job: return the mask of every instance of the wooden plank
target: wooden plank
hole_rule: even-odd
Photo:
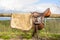
[[[60,18],[60,14],[52,14],[51,13],[50,18]]]
[[[11,12],[10,14],[2,13],[1,15],[0,13],[0,17],[11,17]]]
[[[0,17],[11,17],[11,13],[7,14],[9,13],[0,13]],[[60,14],[52,14],[51,13],[50,18],[60,18]]]

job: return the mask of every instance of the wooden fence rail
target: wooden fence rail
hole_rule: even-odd
[[[0,14],[0,17],[11,17],[11,14],[7,14],[4,13]]]
[[[60,18],[60,14],[52,14],[51,13],[50,18]]]
[[[0,12],[0,17],[11,17],[11,13],[7,14],[9,13],[5,14],[7,13],[3,13],[1,14]],[[51,13],[50,18],[60,18],[60,14],[52,14]]]

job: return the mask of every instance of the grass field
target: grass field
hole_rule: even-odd
[[[12,29],[10,26],[10,22],[11,21],[7,20],[2,21],[1,19],[0,24],[0,38],[7,39],[12,38],[16,38],[20,36],[21,35],[27,37],[25,38],[30,38],[32,36],[30,36],[32,31],[29,31],[26,35],[26,33],[17,29]]]
[[[21,31],[17,29],[13,29],[10,27],[10,20],[4,20],[4,21],[3,20],[0,20],[0,38],[4,39],[19,38],[22,35],[25,38],[29,39],[29,38],[31,38],[31,35],[33,31],[32,31],[32,29],[30,31],[26,33],[26,32]],[[38,31],[39,32],[39,36],[41,36],[41,37],[50,37],[50,38],[59,39],[60,38],[60,33],[56,33],[56,32],[60,32],[60,30],[59,29],[57,30],[57,27],[56,27],[56,29],[54,29],[55,27],[51,27],[55,25],[56,26],[52,20],[50,20],[50,23],[49,20],[46,22],[46,28],[40,31]],[[59,20],[57,22],[55,22],[56,23],[58,22],[58,24],[57,25],[60,26],[59,24],[60,24],[59,22],[60,22]],[[51,22],[53,22],[52,24]],[[52,26],[49,25],[52,25]],[[51,28],[53,28],[51,29]],[[52,32],[54,32],[52,33]],[[50,29],[49,29],[50,28]],[[54,30],[53,29],[54,29]],[[50,33],[49,33],[50,32]]]

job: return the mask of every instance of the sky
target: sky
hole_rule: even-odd
[[[57,14],[59,14],[60,12],[60,0],[0,0],[0,13],[3,12],[32,12],[36,11],[39,12],[43,12],[48,8],[50,8],[51,12]]]

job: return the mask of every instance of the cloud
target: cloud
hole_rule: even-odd
[[[38,0],[0,0],[0,7],[1,7],[7,10],[12,9],[10,10],[14,10],[17,9],[15,10],[20,9],[27,5],[34,4],[36,2],[38,2]]]
[[[32,12],[36,11],[42,13],[43,12],[48,8],[50,8],[51,12],[57,14],[59,14],[60,12],[60,7],[59,7],[55,4],[48,3],[47,5],[47,3],[43,3],[43,4],[32,5],[23,7],[21,10],[23,12]]]
[[[55,4],[47,3],[49,4],[45,3],[42,3],[44,4],[40,4],[27,6],[21,9],[21,11],[30,12],[34,12],[35,11],[43,13],[41,12],[43,12],[48,8],[50,8],[51,12],[57,14],[59,14],[60,12],[60,7],[59,7]]]
[[[9,10],[16,11],[25,12],[32,12],[36,11],[39,12],[43,12],[48,8],[50,8],[52,13],[60,13],[60,6],[59,8],[56,4],[48,3],[44,3],[34,4],[40,1],[38,0],[0,0],[0,11],[2,9],[6,11]],[[11,11],[9,11],[9,12],[10,12]]]
[[[60,12],[60,7],[59,7],[55,4],[47,3],[49,4],[45,3],[43,4],[38,4],[37,6],[37,10],[41,12],[45,11],[47,8],[50,8],[51,12],[57,14],[59,14]]]

